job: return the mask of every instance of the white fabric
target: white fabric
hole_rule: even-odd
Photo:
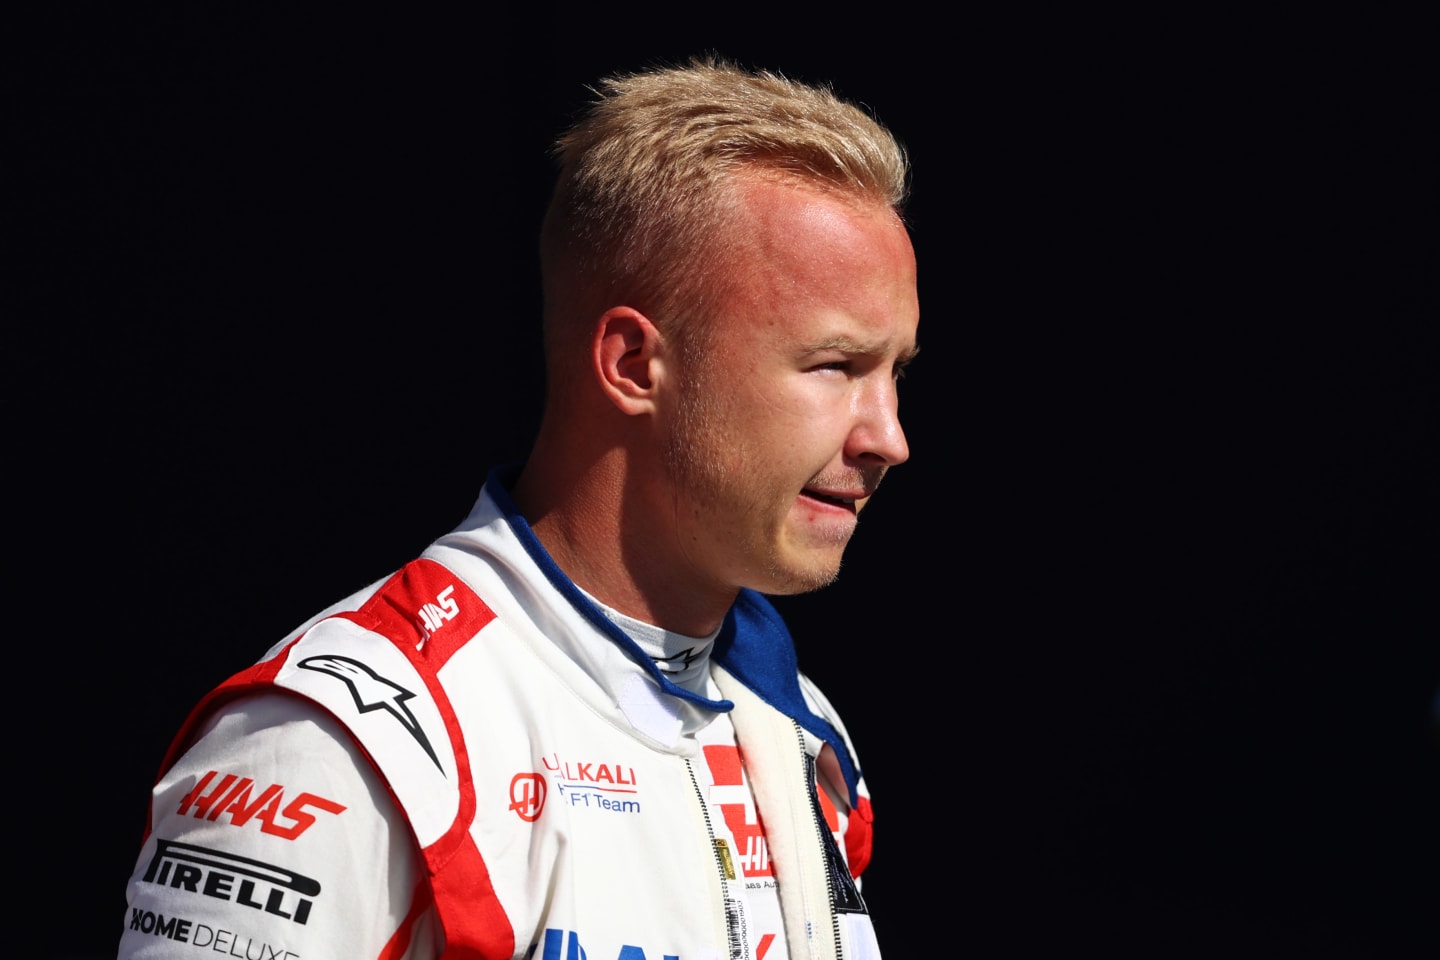
[[[479,596],[496,617],[459,643],[437,674],[463,735],[477,812],[467,830],[514,936],[514,957],[729,958],[724,886],[714,840],[737,838],[705,808],[734,800],[734,792],[705,796],[715,782],[694,732],[715,718],[714,710],[664,693],[635,653],[611,641],[544,576],[493,501],[483,494],[471,518],[424,553],[455,592],[434,598]],[[155,789],[152,830],[133,876],[121,957],[191,957],[195,942],[174,937],[180,921],[233,932],[235,943],[254,943],[256,957],[437,957],[440,921],[425,906],[424,867],[410,833],[443,838],[459,762],[423,682],[381,655],[347,661],[342,639],[363,650],[376,635],[346,619],[327,619],[302,629],[272,650],[278,681],[322,702],[343,725],[307,701],[274,692],[226,704]],[[840,923],[832,913],[805,755],[820,756],[820,743],[714,666],[726,695],[739,694],[734,720],[768,842],[785,907],[786,945],[770,940],[764,958],[834,957]],[[300,822],[277,814],[265,825],[241,805],[232,813],[184,805],[193,785],[210,772],[253,778],[256,792],[278,784],[285,804],[308,793],[327,806],[294,808],[314,821],[292,837],[279,836]],[[252,862],[319,886],[302,918],[294,910],[302,883],[270,888],[274,910],[258,888],[241,900],[235,865]],[[184,844],[190,874],[152,871],[161,843]],[[771,932],[775,888],[770,886],[742,910]],[[359,610],[381,587],[379,583],[329,611]],[[420,644],[443,645],[445,624],[440,620]],[[807,685],[811,708],[839,724]],[[760,935],[749,939],[746,960],[760,957]],[[371,771],[368,759],[380,760],[388,781]],[[717,690],[706,670],[702,696]]]
[[[202,737],[161,780],[153,794],[153,829],[141,852],[129,889],[129,903],[119,957],[140,960],[219,954],[269,958],[376,957],[409,909],[416,884],[423,875],[411,830],[349,734],[334,719],[293,696],[271,692],[235,701],[205,725]],[[254,779],[253,798],[272,785],[279,785],[284,806],[306,791],[345,804],[339,815],[306,808],[316,822],[291,841],[263,832],[258,816],[237,825],[240,815],[198,816],[194,805],[182,815],[180,801],[210,771],[238,773]],[[275,908],[290,917],[265,912],[273,884],[240,899],[240,884],[215,881],[209,896],[204,893],[209,877],[241,876],[242,861],[221,861],[209,870],[189,856],[171,863],[171,875],[182,865],[205,871],[195,894],[184,887],[144,882],[140,879],[156,860],[160,838],[282,868],[318,882],[321,889],[302,925],[293,919],[300,896],[285,889]],[[438,956],[439,932],[431,915],[417,928],[412,948],[394,957],[415,960]],[[293,822],[282,815],[272,819],[282,826]]]

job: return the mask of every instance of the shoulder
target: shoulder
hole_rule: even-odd
[[[194,732],[194,742],[163,780],[173,779],[177,768],[244,763],[257,774],[301,774],[350,785],[375,782],[373,769],[347,728],[330,713],[304,698],[276,690],[244,694],[217,707]]]
[[[397,955],[426,956],[422,942],[433,936],[423,909],[415,910],[424,868],[408,826],[360,748],[342,725],[314,704],[274,691],[239,697],[216,709],[197,730],[194,741],[164,775],[152,794],[152,827],[128,887],[129,908],[120,956],[163,955],[162,949],[176,942],[222,949],[217,943],[264,945],[277,954],[375,956],[403,930],[417,950]]]

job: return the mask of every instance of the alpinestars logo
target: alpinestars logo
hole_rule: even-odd
[[[415,697],[414,693],[379,675],[362,662],[338,655],[323,655],[308,658],[299,662],[298,667],[334,676],[347,685],[358,711],[364,714],[381,708],[391,714],[419,744],[439,769],[444,770],[434,750],[406,702]]]
[[[264,862],[208,848],[157,838],[156,850],[142,877],[143,881],[235,903],[305,925],[321,888],[318,881]]]
[[[711,643],[697,645],[667,658],[650,658],[663,673],[678,673],[687,670],[698,656],[711,650]]]

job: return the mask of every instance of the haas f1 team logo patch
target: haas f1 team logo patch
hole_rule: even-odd
[[[295,839],[317,822],[316,810],[337,816],[347,808],[343,805],[308,792],[301,792],[285,803],[284,788],[276,783],[262,789],[252,778],[211,770],[202,776],[180,802],[177,813],[182,816],[193,811],[193,817],[217,821],[226,816],[233,826],[243,827],[253,819],[258,821],[262,832],[290,840]]]
[[[525,822],[534,822],[539,818],[545,803],[547,788],[545,777],[540,773],[517,773],[512,779],[510,785],[510,800],[509,809],[513,811]]]

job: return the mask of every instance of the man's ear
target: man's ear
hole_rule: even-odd
[[[661,353],[662,339],[660,333],[647,317],[630,307],[612,307],[601,316],[596,324],[592,346],[592,361],[598,382],[607,396],[615,406],[627,415],[641,415],[653,412],[662,363]]]

